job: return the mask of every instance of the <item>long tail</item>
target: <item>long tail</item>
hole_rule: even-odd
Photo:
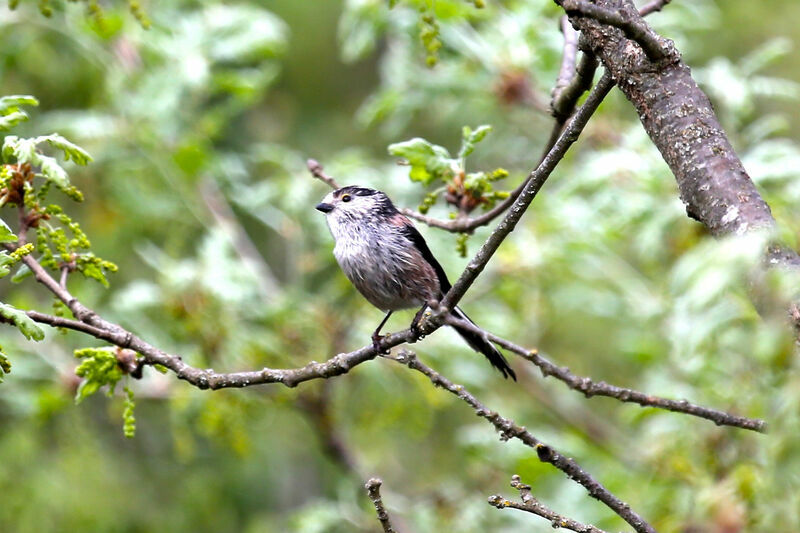
[[[506,359],[502,354],[491,342],[475,331],[457,326],[453,326],[462,338],[464,338],[471,348],[485,356],[493,366],[501,372],[505,378],[511,377],[515,381],[517,380],[516,375]],[[468,321],[474,325],[474,322],[457,306],[452,314],[462,320]]]

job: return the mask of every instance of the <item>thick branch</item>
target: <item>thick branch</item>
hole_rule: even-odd
[[[493,506],[499,509],[510,508],[521,510],[540,516],[550,521],[551,525],[554,529],[563,528],[569,529],[581,533],[607,533],[591,525],[587,525],[562,516],[549,509],[535,498],[530,492],[531,486],[522,483],[518,474],[511,477],[511,486],[519,491],[522,503],[513,502],[498,495],[493,495],[488,498],[488,503]]]
[[[635,107],[643,125],[675,176],[689,216],[700,221],[715,235],[739,234],[758,228],[771,228],[775,223],[769,208],[756,189],[731,145],[716,116],[709,100],[692,78],[688,66],[676,55],[674,61],[655,62],[632,47],[624,32],[592,18],[569,12],[571,20],[593,51],[610,71],[623,92]],[[618,11],[622,8],[634,18],[638,17],[629,0],[596,0],[597,8]],[[635,24],[644,24],[640,17]]]
[[[685,400],[672,400],[648,394],[635,390],[616,386],[603,382],[596,382],[588,377],[583,377],[573,374],[567,367],[559,367],[540,354],[537,350],[529,350],[484,330],[469,322],[455,318],[448,317],[447,322],[476,332],[502,347],[519,355],[538,367],[544,377],[552,376],[566,384],[570,389],[583,393],[586,397],[601,396],[613,398],[623,402],[635,403],[645,407],[652,407],[690,415],[709,420],[720,426],[725,425],[765,433],[768,425],[764,420],[749,418],[693,404]]]
[[[646,24],[637,10],[632,5],[604,6],[588,2],[584,0],[555,0],[565,11],[571,20],[582,18],[590,18],[601,23],[613,26],[621,30],[625,37],[638,43],[649,59],[653,61],[657,61],[674,56],[676,52],[673,44],[660,37]]]
[[[455,384],[423,363],[410,351],[401,351],[397,358],[387,357],[427,376],[434,385],[442,388],[455,395],[470,406],[478,416],[487,420],[495,427],[504,442],[513,438],[536,450],[539,461],[551,464],[563,472],[571,479],[583,486],[592,497],[600,501],[631,525],[638,532],[656,533],[653,527],[621,500],[614,495],[573,460],[563,455],[538,439],[525,428],[517,425],[514,421],[486,408],[477,398],[462,386]]]
[[[364,485],[367,491],[370,499],[374,505],[378,519],[382,526],[384,533],[396,533],[391,523],[390,517],[383,504],[380,492],[380,488],[382,484],[382,480],[378,478],[372,478]]]

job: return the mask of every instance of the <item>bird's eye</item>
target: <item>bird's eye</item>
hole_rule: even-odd
[[[351,201],[352,197],[348,194],[346,194],[342,196],[341,201],[343,202],[347,202]]]

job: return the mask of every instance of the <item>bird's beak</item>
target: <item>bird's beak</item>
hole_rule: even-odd
[[[319,203],[315,208],[319,211],[324,212],[322,213],[327,213],[334,209],[334,205],[327,203]]]

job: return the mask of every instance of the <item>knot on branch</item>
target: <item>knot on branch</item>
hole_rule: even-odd
[[[117,361],[117,364],[124,374],[127,374],[136,379],[141,379],[144,362],[144,358],[137,357],[138,354],[133,350],[116,347],[114,355]]]
[[[542,443],[538,443],[536,446],[536,452],[538,457],[540,461],[544,462],[551,463],[556,459],[556,455],[553,449],[546,445]]]
[[[511,502],[499,495],[492,495],[488,497],[488,503],[493,506],[499,509],[503,509],[509,506]]]

